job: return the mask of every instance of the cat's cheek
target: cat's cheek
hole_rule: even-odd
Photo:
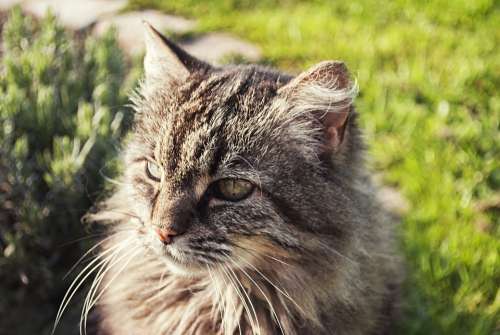
[[[146,180],[143,176],[136,176],[133,180],[133,186],[135,190],[135,194],[136,193],[140,195],[145,199],[151,201],[155,196],[157,192],[157,188],[155,184]]]
[[[241,267],[256,266],[262,268],[270,267],[275,268],[281,264],[285,264],[293,257],[288,250],[285,249],[264,236],[241,236],[236,238],[232,242],[238,247],[234,249],[233,259],[236,259]]]
[[[138,216],[144,225],[148,225],[150,220],[151,203],[152,202],[145,198],[143,194],[134,189],[129,195],[128,199],[128,204],[126,204],[126,207],[131,209],[134,214]]]
[[[186,252],[187,246],[187,241],[185,238],[182,242],[179,238],[173,245],[164,245],[151,230],[144,237],[144,245],[154,256],[158,258],[161,262],[171,273],[184,277],[191,277],[196,275],[205,274],[205,267],[200,265],[195,259],[190,258]]]
[[[136,202],[138,203],[134,204],[135,208],[135,211],[139,217],[140,217],[143,224],[147,226],[151,223],[149,223],[150,219],[150,215],[149,214],[151,210],[150,206],[148,204],[144,203]]]

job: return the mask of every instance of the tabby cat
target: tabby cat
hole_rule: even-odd
[[[124,172],[117,190],[90,219],[111,223],[112,231],[99,245],[99,255],[81,274],[97,274],[84,304],[82,328],[88,317],[98,324],[92,331],[98,334],[206,335],[213,334],[285,334],[289,335],[352,334],[387,334],[393,318],[394,298],[401,276],[393,244],[391,223],[374,196],[375,191],[363,163],[363,144],[353,103],[357,90],[343,62],[324,61],[295,77],[263,67],[251,65],[215,67],[193,57],[145,23],[146,37],[145,78],[133,99],[136,112],[133,129],[124,149]]]

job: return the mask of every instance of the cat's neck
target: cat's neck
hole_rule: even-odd
[[[307,303],[307,299],[311,299],[304,290],[295,290],[287,281],[281,280],[269,273],[218,267],[212,267],[204,276],[188,277],[177,275],[165,270],[158,270],[163,265],[158,260],[136,257],[119,276],[120,280],[111,283],[100,304],[101,317],[105,328],[111,329],[110,333],[125,333],[132,328],[156,334],[237,334],[258,333],[271,334],[275,333],[298,334],[294,320],[296,316],[312,318],[314,323],[314,315],[311,314],[313,302]],[[111,272],[108,279],[114,276]],[[307,309],[309,314],[303,315]]]

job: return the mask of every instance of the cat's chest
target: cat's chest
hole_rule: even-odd
[[[261,304],[256,301],[243,304],[242,299],[231,287],[215,286],[201,282],[186,280],[179,281],[170,278],[160,282],[145,280],[126,286],[122,283],[109,290],[103,298],[100,308],[103,332],[98,335],[134,334],[182,335],[186,334],[199,335],[245,334],[251,331],[252,327],[258,326],[261,334],[277,334],[276,326],[269,317],[269,311]],[[253,300],[250,293],[249,299]]]
[[[160,280],[155,280],[147,277],[124,280],[128,283],[119,282],[104,295],[99,308],[100,318],[102,322],[102,328],[106,329],[105,334],[174,334],[212,335],[221,334],[218,330],[220,321],[216,300],[211,289],[202,283],[165,277]]]

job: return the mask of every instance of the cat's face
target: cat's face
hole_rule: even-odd
[[[141,224],[137,236],[145,247],[159,257],[173,270],[185,274],[199,273],[213,266],[252,267],[270,257],[283,260],[298,257],[314,246],[314,237],[317,232],[341,234],[341,228],[330,222],[332,213],[324,213],[322,203],[343,198],[342,189],[334,193],[324,186],[331,182],[330,169],[331,160],[320,158],[335,151],[341,153],[347,117],[341,115],[351,91],[336,87],[338,95],[327,102],[342,116],[327,120],[314,109],[324,108],[320,101],[308,100],[328,92],[316,78],[325,71],[337,71],[337,87],[343,79],[338,63],[322,66],[290,82],[290,77],[257,67],[233,67],[213,69],[164,43],[168,43],[151,30],[151,39],[146,60],[146,79],[141,98],[137,99],[137,113],[133,136],[127,148],[125,177],[128,195],[126,205]],[[163,54],[165,45],[170,52]]]

